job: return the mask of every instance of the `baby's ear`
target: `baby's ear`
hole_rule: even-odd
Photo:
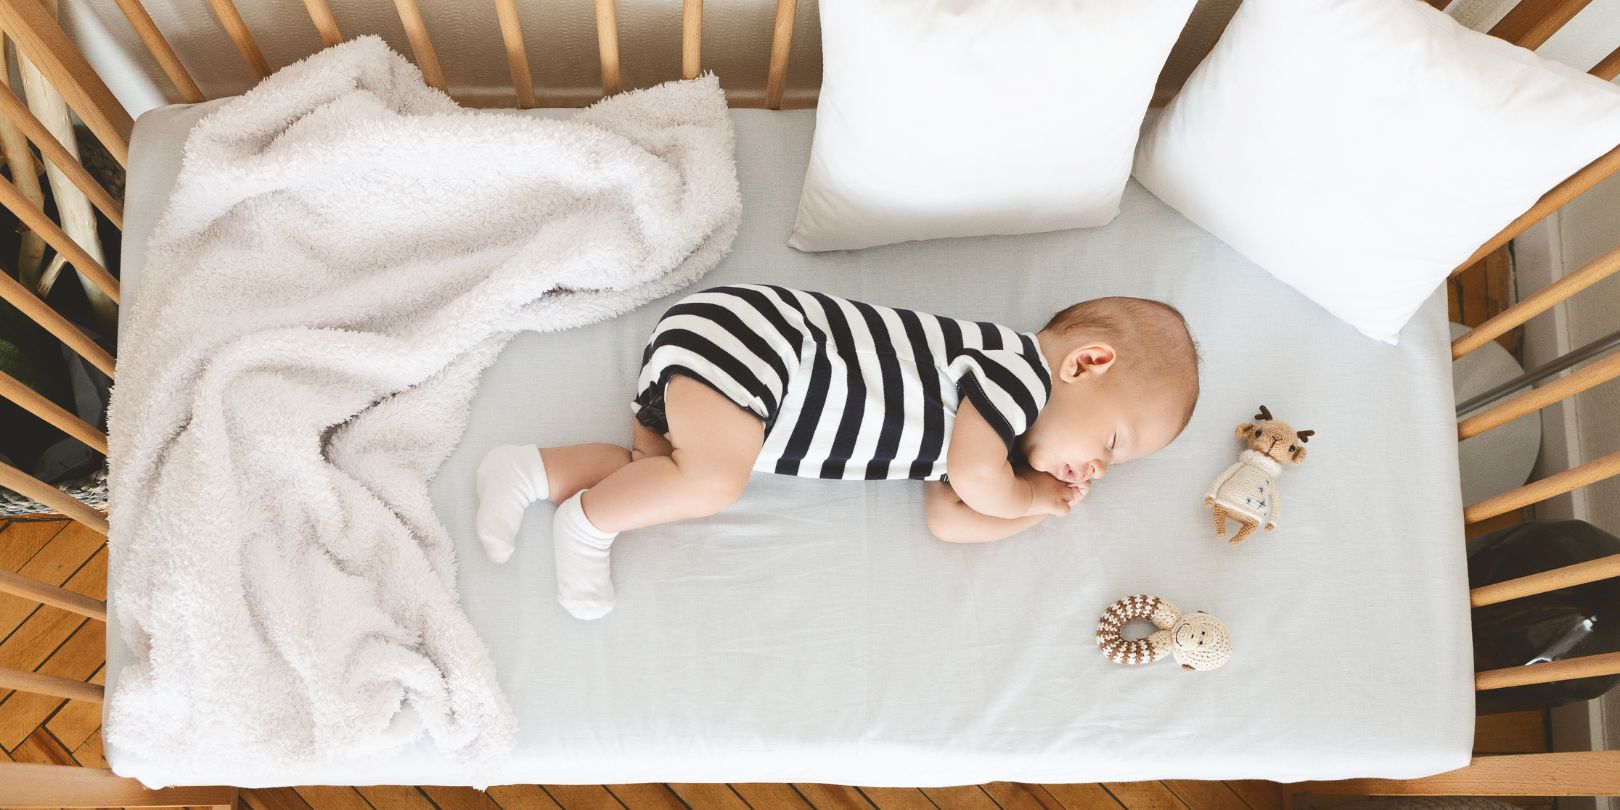
[[[1112,367],[1118,355],[1115,350],[1109,343],[1093,342],[1074,349],[1065,356],[1063,367],[1060,372],[1060,378],[1067,382],[1071,382],[1080,377],[1085,372],[1096,374],[1104,373]]]
[[[1251,422],[1246,422],[1238,425],[1235,431],[1235,435],[1239,438],[1247,440],[1255,429],[1255,424]]]

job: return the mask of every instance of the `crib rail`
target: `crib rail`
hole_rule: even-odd
[[[133,120],[67,36],[55,19],[38,0],[8,0],[0,3],[0,29],[16,42],[21,52],[37,65],[51,85],[62,94],[71,108],[121,165],[127,167],[129,138],[133,128]]]
[[[1532,50],[1538,48],[1589,4],[1592,0],[1531,0],[1516,4],[1488,33],[1512,43]]]
[[[236,789],[219,787],[176,787],[153,790],[147,789],[134,779],[116,776],[109,770],[50,765],[6,763],[0,769],[6,781],[0,784],[0,802],[9,807],[69,806],[84,807],[205,807],[226,810],[240,806]]]
[[[206,99],[139,0],[114,0],[150,54],[170,81],[184,102],[197,103]],[[336,33],[334,21],[331,30]],[[329,9],[325,18],[330,19]],[[309,2],[321,2],[321,0],[309,0]]]
[[[1485,757],[1456,772],[1418,780],[1353,780],[1296,786],[1301,792],[1367,794],[1584,795],[1620,793],[1620,751]],[[0,0],[0,29],[32,61],[118,162],[127,165],[132,120],[39,0]],[[238,799],[233,788],[181,788],[153,791],[101,769],[0,763],[0,806],[232,806]],[[1620,376],[1620,354],[1588,365],[1460,420],[1459,440],[1475,436]],[[1620,270],[1619,248],[1457,338],[1451,351],[1458,358],[1521,325]],[[123,208],[13,92],[0,88],[0,113],[116,227],[123,228]],[[18,188],[0,179],[0,202],[114,303],[120,298],[117,279]],[[1595,460],[1466,507],[1467,522],[1486,520],[1620,473],[1620,453]],[[0,296],[110,378],[116,373],[115,356],[53,310],[36,292],[0,271]],[[1620,169],[1620,148],[1614,149],[1560,183],[1456,270],[1460,273]],[[1483,606],[1620,576],[1620,554],[1472,590],[1470,604]],[[1589,0],[1522,0],[1490,33],[1529,48],[1540,45],[1588,4]],[[540,96],[525,45],[516,0],[493,0],[516,107],[584,101]],[[1476,673],[1477,690],[1620,673],[1620,655],[1597,655],[1560,662]],[[182,100],[196,103],[206,97],[139,0],[113,0]],[[0,373],[0,395],[104,455],[109,448],[106,434],[9,376]],[[105,515],[20,470],[0,463],[0,486],[23,494],[100,533],[109,531]],[[797,0],[776,0],[763,103],[774,110],[784,104]],[[0,592],[105,622],[106,603],[18,574],[0,572]],[[419,0],[395,0],[396,11],[426,81],[441,89],[449,88]],[[603,96],[619,92],[623,86],[616,0],[593,0]],[[208,0],[208,5],[251,77],[266,76],[272,69],[232,0]],[[104,698],[101,686],[12,669],[0,669],[0,686],[95,703]],[[690,78],[702,72],[703,0],[682,0],[680,75]],[[327,0],[303,0],[309,19],[324,45],[343,39]],[[1620,73],[1619,47],[1590,70],[1608,80]]]
[[[601,81],[604,95],[612,95],[621,91],[621,85],[616,0],[596,0],[595,6],[599,59],[601,67]]]
[[[533,90],[532,74],[522,37],[521,27],[514,0],[495,0],[496,11],[510,70],[519,108],[526,109],[534,107],[536,102]],[[334,23],[332,36],[337,37]],[[323,30],[322,36],[325,43],[327,35]],[[323,0],[312,0],[312,2],[323,2]]]
[[[1607,81],[1613,80],[1620,75],[1620,47],[1618,47],[1605,57],[1591,70],[1592,74]]]

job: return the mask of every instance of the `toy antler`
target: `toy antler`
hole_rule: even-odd
[[[1255,415],[1254,419],[1262,421],[1269,421],[1274,419],[1266,406],[1262,404],[1259,407],[1259,412]]]
[[[1301,443],[1307,443],[1310,436],[1314,435],[1315,431],[1313,430],[1296,431],[1296,436]]]

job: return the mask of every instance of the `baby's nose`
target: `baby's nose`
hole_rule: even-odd
[[[1090,471],[1089,478],[1095,480],[1104,478],[1108,467],[1107,463],[1100,460],[1095,460],[1090,463]]]

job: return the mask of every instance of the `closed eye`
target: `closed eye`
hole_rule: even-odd
[[[1107,447],[1108,450],[1113,451],[1115,448],[1117,441],[1117,431],[1115,434],[1111,435]]]

